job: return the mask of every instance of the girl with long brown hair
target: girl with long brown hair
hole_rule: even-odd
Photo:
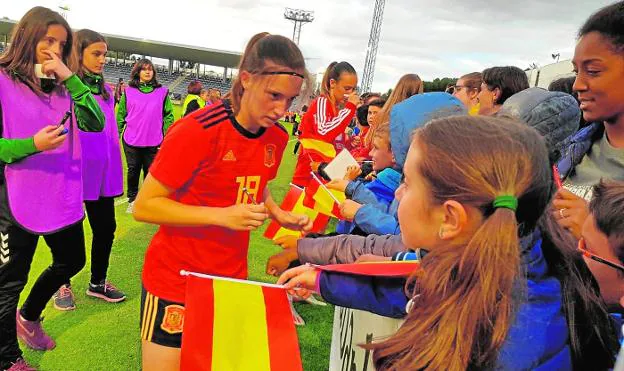
[[[80,133],[83,167],[83,194],[87,216],[93,233],[91,249],[91,278],[85,294],[112,303],[125,300],[125,294],[111,284],[106,279],[116,226],[114,199],[123,194],[123,175],[121,155],[114,110],[113,91],[105,84],[103,73],[108,46],[105,38],[95,31],[84,29],[74,33],[74,43],[70,63],[70,67],[90,89],[105,116],[104,131],[96,133]],[[54,297],[54,307],[60,310],[70,310],[75,309],[74,295],[69,281],[57,291]]]
[[[128,205],[127,212],[132,213],[134,201],[138,192],[141,170],[145,178],[167,131],[174,120],[173,107],[169,98],[169,89],[158,82],[156,69],[150,59],[140,59],[135,64],[131,72],[129,85],[125,90],[118,105],[116,117],[127,163],[127,187]]]
[[[373,139],[376,135],[377,128],[381,126],[385,126],[389,125],[391,111],[395,104],[402,102],[412,96],[423,93],[424,89],[422,80],[420,78],[417,74],[407,74],[402,76],[388,98],[388,100],[384,102],[383,106],[375,116],[368,122],[369,126],[369,129],[364,138],[363,143],[364,150],[360,152],[365,152],[366,154],[365,158],[357,158],[360,160],[371,158],[369,153],[373,148]]]
[[[41,314],[47,303],[60,286],[81,270],[85,263],[85,251],[82,221],[83,217],[82,168],[78,131],[101,131],[104,123],[102,111],[89,89],[66,65],[72,49],[72,31],[63,17],[47,8],[35,7],[28,11],[14,27],[9,47],[0,57],[0,105],[1,110],[0,167],[1,171],[0,198],[0,369],[23,370],[31,369],[22,358],[17,340],[18,336],[28,347],[38,350],[49,350],[55,347],[55,341],[46,334],[41,325]],[[38,278],[21,308],[17,309],[19,297],[27,281],[30,267],[40,235],[44,238],[51,251],[52,263]]]
[[[418,74],[407,74],[402,76],[395,87],[382,108],[377,114],[372,122],[369,122],[370,128],[365,138],[365,147],[372,148],[372,141],[375,134],[375,127],[382,125],[388,125],[390,120],[390,115],[392,108],[395,104],[399,103],[414,95],[423,93],[424,89],[424,85]]]
[[[404,288],[405,280],[364,278],[320,272],[311,267],[299,267],[284,273],[278,283],[286,282],[292,293],[305,296],[314,289],[331,303],[375,312],[386,316],[405,317],[405,322],[395,335],[368,346],[374,353],[375,364],[379,370],[554,369],[606,369],[612,366],[617,343],[614,330],[586,265],[575,251],[574,242],[564,238],[548,210],[555,188],[546,146],[537,131],[514,121],[498,118],[456,116],[432,121],[424,127],[416,130],[404,169],[405,180],[397,194],[400,199],[399,214],[403,242],[410,248],[423,248],[429,251]]]
[[[143,270],[142,319],[141,327],[143,370],[179,370],[183,318],[172,327],[164,314],[170,306],[185,307],[185,279],[178,273],[183,270],[241,279],[247,279],[247,256],[250,231],[259,228],[268,217],[290,229],[308,231],[312,223],[309,218],[283,211],[272,198],[266,185],[276,176],[288,138],[288,132],[277,123],[300,93],[303,83],[308,80],[304,59],[297,45],[283,36],[260,33],[251,39],[241,59],[238,75],[227,98],[190,114],[175,124],[167,135],[137,198],[134,216],[137,220],[161,225],[147,249]]]

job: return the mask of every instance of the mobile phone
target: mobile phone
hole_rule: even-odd
[[[60,122],[57,127],[63,126],[71,116],[71,112],[69,111],[67,111]],[[64,135],[68,133],[68,129],[66,128],[64,128],[59,135]]]

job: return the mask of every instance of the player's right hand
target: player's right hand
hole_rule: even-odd
[[[48,125],[35,134],[34,138],[34,144],[36,149],[41,152],[55,149],[62,145],[67,138],[67,134],[61,134],[64,128],[63,124],[59,126],[52,125]]]
[[[357,92],[354,92],[350,94],[347,100],[353,104],[357,106],[359,105],[361,100]]]
[[[261,226],[269,216],[268,211],[263,203],[258,205],[250,204],[239,204],[224,208],[225,214],[221,224],[222,226],[233,230],[242,231],[249,231],[254,230]]]

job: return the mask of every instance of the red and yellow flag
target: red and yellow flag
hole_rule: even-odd
[[[316,179],[310,182],[304,191],[305,195],[303,202],[303,205],[325,215],[339,219],[343,219],[341,215],[339,205],[347,199],[344,193],[336,190],[331,190],[323,186]]]
[[[311,161],[324,162],[329,162],[336,157],[336,150],[333,144],[321,140],[304,138],[298,140],[301,144],[302,154],[308,156]]]
[[[180,370],[197,371],[245,371],[249,370],[266,371],[297,371],[302,369],[297,335],[285,289],[276,286],[241,280],[198,277],[194,275],[188,275],[185,304],[185,319],[182,338],[181,359]]]
[[[293,185],[291,185],[289,190],[284,199],[280,207],[284,210],[293,212],[294,214],[307,215],[310,219],[314,221],[311,232],[322,233],[329,222],[329,218],[325,215],[321,214],[317,211],[304,205],[305,194],[303,190]],[[302,236],[301,232],[284,228],[280,224],[273,220],[272,219],[263,236],[268,239],[275,240],[285,235]]]

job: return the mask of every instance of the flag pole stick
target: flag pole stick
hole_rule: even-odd
[[[280,285],[272,284],[261,282],[253,281],[238,279],[227,277],[223,277],[210,275],[182,270],[180,272],[180,276],[193,276],[201,278],[209,279],[226,281],[230,282],[248,284],[267,287],[285,289],[284,285]]]
[[[336,204],[340,205],[340,202],[330,191],[312,171],[311,173],[312,177],[314,178],[316,182],[318,182],[323,189],[328,193],[330,197],[334,200]]]

